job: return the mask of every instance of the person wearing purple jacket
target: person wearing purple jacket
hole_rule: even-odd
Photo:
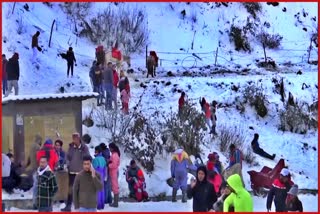
[[[105,203],[108,204],[112,204],[111,184],[111,182],[109,174],[108,166],[106,166],[107,170],[107,172],[106,176],[104,180],[105,198]],[[110,152],[109,148],[104,144],[106,143],[102,143],[98,146],[100,146],[102,155],[107,163],[109,162],[110,158]]]
[[[95,149],[95,157],[93,160],[92,164],[97,173],[99,173],[101,181],[104,181],[106,176],[106,167],[107,165],[105,159],[102,155],[102,152],[100,146],[96,146]],[[101,191],[97,192],[97,208],[98,210],[102,210],[104,209],[105,201],[105,188],[103,187]]]
[[[187,176],[188,172],[188,168],[194,168],[194,167],[191,162],[187,153],[182,149],[178,149],[174,152],[173,157],[171,161],[171,175],[174,180],[173,187],[172,198],[172,202],[177,202],[176,197],[178,189],[182,189],[182,201],[183,203],[187,202],[187,197],[186,193],[187,187],[187,181],[188,177]]]

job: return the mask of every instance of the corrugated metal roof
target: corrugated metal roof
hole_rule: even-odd
[[[97,97],[99,94],[95,92],[82,92],[80,93],[71,93],[53,94],[45,94],[27,95],[22,95],[14,96],[12,95],[8,97],[2,99],[2,103],[4,104],[13,101],[22,101],[37,100],[56,99],[76,98],[83,98],[85,99],[90,98]]]

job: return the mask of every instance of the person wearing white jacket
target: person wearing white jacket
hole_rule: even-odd
[[[10,176],[11,168],[11,161],[10,159],[6,154],[2,153],[2,177],[8,177]]]

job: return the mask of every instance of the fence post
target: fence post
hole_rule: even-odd
[[[218,46],[216,50],[215,61],[215,65],[216,67],[217,62],[218,48]]]
[[[306,62],[310,63],[310,58],[312,46],[312,37],[310,40],[310,44],[308,52],[309,52],[308,55],[308,61]]]
[[[52,35],[53,28],[55,21],[55,19],[52,24],[51,29],[49,41],[49,46],[50,48]]]
[[[148,50],[148,45],[146,45],[146,67],[147,69],[147,64]]]
[[[15,1],[14,3],[12,13],[13,15],[15,7],[16,3]]]

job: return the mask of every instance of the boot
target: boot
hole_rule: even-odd
[[[274,154],[272,155],[272,159],[273,161],[276,156],[276,154]]]
[[[65,208],[61,209],[62,212],[71,212],[72,199],[72,195],[69,194],[67,200],[67,204]]]
[[[187,190],[182,190],[182,203],[186,203],[187,202],[186,191]]]
[[[115,194],[114,197],[114,201],[111,205],[110,203],[110,207],[118,207],[119,195],[120,194]]]
[[[177,189],[173,189],[172,194],[172,202],[177,202],[176,197],[177,193]]]

